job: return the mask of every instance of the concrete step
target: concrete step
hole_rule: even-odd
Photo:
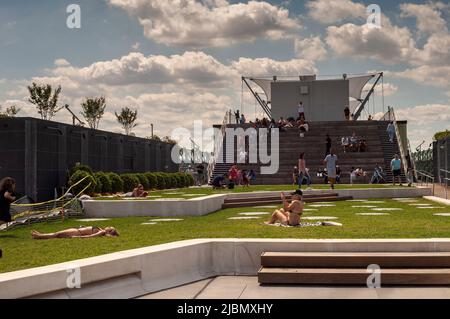
[[[332,252],[328,253],[306,252],[264,252],[261,256],[261,266],[266,267],[299,268],[367,268],[367,265],[376,264],[383,268],[450,268],[450,253],[445,252],[437,253],[413,252],[395,252],[391,253],[381,252],[366,252],[362,253],[346,252]]]
[[[280,284],[333,285],[366,285],[369,275],[366,268],[268,268],[262,267],[258,273],[258,282],[261,284]],[[381,285],[446,285],[450,284],[450,269],[446,268],[397,269],[381,268]]]

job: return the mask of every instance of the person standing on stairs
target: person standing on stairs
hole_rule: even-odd
[[[400,160],[398,155],[396,154],[392,160],[391,163],[391,168],[393,175],[393,183],[394,187],[396,183],[396,177],[398,177],[399,183],[400,186],[404,186],[402,185],[401,174],[401,160]]]
[[[326,165],[328,176],[328,181],[329,179],[331,189],[334,189],[334,185],[336,180],[337,173],[336,172],[336,167],[338,159],[336,153],[335,155],[333,149],[330,149],[330,154],[326,156],[324,160],[324,164]]]
[[[389,140],[392,144],[394,142],[395,132],[395,127],[393,122],[390,122],[388,125],[387,130],[386,130],[389,136]]]
[[[331,147],[332,145],[332,141],[329,135],[329,133],[327,133],[326,136],[326,152],[325,156],[328,156],[326,155],[330,154]]]
[[[301,100],[298,106],[298,110],[299,120],[306,120],[305,117],[305,109],[302,101]]]

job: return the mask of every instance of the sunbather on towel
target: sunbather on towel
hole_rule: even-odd
[[[291,204],[288,202],[284,193],[281,194],[281,198],[283,202],[283,208],[276,210],[273,214],[269,222],[265,224],[274,224],[278,222],[287,225],[292,226],[296,226],[300,224],[300,220],[303,213],[304,203],[302,202],[302,198],[303,194],[301,190],[298,190],[291,194],[292,198]]]
[[[106,237],[116,237],[120,235],[114,227],[107,227],[103,229],[98,227],[92,226],[87,227],[83,227],[67,229],[59,232],[51,233],[44,234],[33,230],[31,234],[33,238],[41,240],[45,239],[68,238],[83,238]]]

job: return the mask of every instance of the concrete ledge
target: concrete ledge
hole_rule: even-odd
[[[443,198],[432,196],[424,196],[425,199],[436,202],[440,204],[441,204],[445,205],[450,206],[450,200],[445,199]]]
[[[316,240],[252,239],[197,239],[131,250],[43,267],[8,273],[0,274],[0,298],[131,298],[212,277],[227,275],[256,275],[260,265],[260,254],[265,251],[275,251],[348,252],[450,252],[450,239],[446,239],[356,240]],[[82,289],[67,289],[67,269],[80,267]]]
[[[221,194],[182,200],[96,200],[91,200],[83,201],[83,206],[87,217],[98,218],[136,217],[143,217],[152,216],[159,217],[182,216],[203,216],[221,209],[227,195],[225,194]]]
[[[83,206],[87,216],[93,218],[143,217],[147,217],[200,216],[206,215],[221,210],[226,199],[272,196],[278,196],[281,191],[271,191],[269,192],[236,193],[212,195],[190,199],[175,200],[93,200],[83,201]],[[387,198],[416,197],[431,196],[432,192],[431,188],[419,187],[403,187],[401,188],[382,188],[360,189],[337,190],[333,191],[339,194],[339,196],[352,196],[356,199]],[[331,190],[313,190],[309,191],[305,191],[305,194],[322,194],[329,193]]]

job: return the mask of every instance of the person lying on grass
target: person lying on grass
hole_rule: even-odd
[[[269,222],[265,223],[269,225],[274,224],[278,222],[285,225],[292,226],[297,226],[300,224],[300,220],[303,213],[304,203],[302,202],[302,198],[303,194],[301,190],[298,190],[291,194],[292,198],[291,204],[288,202],[284,193],[281,194],[281,198],[283,202],[283,208],[276,210],[273,214]]]
[[[139,198],[143,198],[148,196],[149,194],[148,192],[144,191],[144,188],[142,184],[140,184],[133,190],[131,198],[132,197]]]
[[[82,227],[81,226],[78,228],[74,228],[68,229],[53,233],[48,233],[44,234],[34,230],[31,233],[33,239],[44,240],[44,239],[69,238],[83,238],[106,237],[118,237],[119,235],[118,231],[113,227],[107,227],[103,229],[99,227],[92,226]]]

